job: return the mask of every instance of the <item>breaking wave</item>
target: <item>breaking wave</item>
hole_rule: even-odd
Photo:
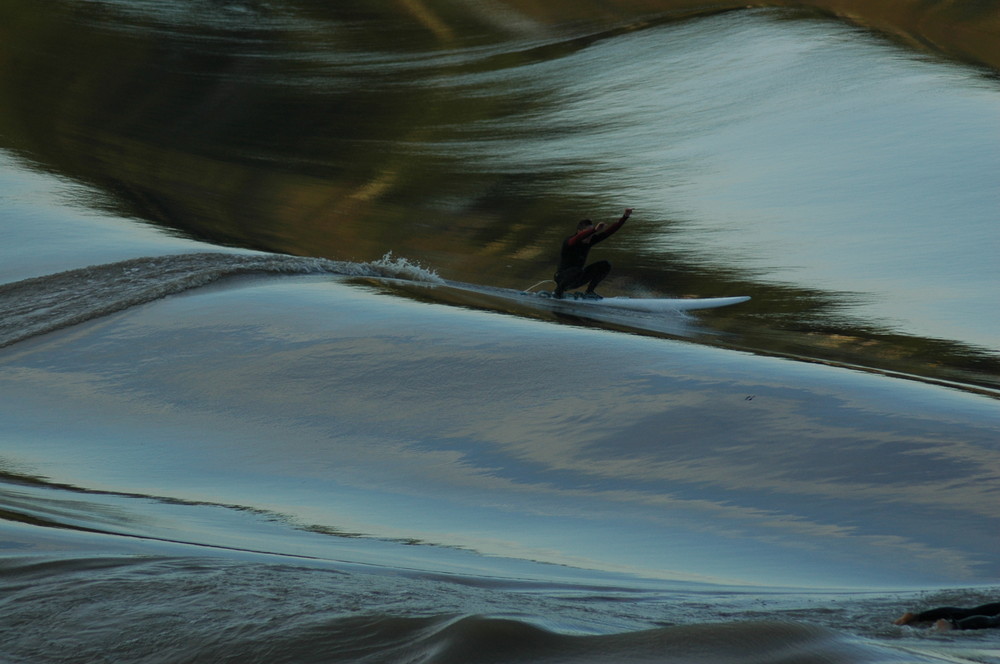
[[[193,253],[158,257],[147,257],[88,267],[20,281],[0,286],[0,348],[23,340],[216,282],[224,278],[250,274],[291,275],[328,274],[341,276],[398,278],[421,282],[438,283],[442,281],[434,272],[389,254],[376,261],[360,263],[272,254]]]

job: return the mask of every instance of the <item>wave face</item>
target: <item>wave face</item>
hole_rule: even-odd
[[[995,601],[1000,565],[995,487],[1000,483],[1000,320],[996,302],[1000,154],[997,3],[805,1],[739,4],[665,0],[570,1],[8,0],[0,6],[0,479],[0,659],[13,662],[602,662],[997,662],[994,633],[939,634],[891,623],[904,610]],[[714,311],[654,315],[522,297],[521,290],[549,288],[558,247],[581,217],[612,222],[627,205],[637,213],[591,256],[614,264],[601,293],[635,297],[752,295],[750,302]]]

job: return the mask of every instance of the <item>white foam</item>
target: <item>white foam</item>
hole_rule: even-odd
[[[365,276],[380,276],[404,279],[415,281],[441,284],[445,281],[434,271],[401,257],[394,257],[392,252],[388,252],[379,259],[375,261],[360,264],[361,267],[367,270]]]

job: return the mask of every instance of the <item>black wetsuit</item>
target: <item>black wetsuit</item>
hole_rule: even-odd
[[[935,622],[942,619],[950,621],[953,627],[960,630],[981,629],[1000,627],[1000,603],[992,603],[973,608],[941,607],[922,612],[916,616],[915,621],[920,622]]]
[[[586,266],[587,257],[592,246],[606,239],[619,230],[628,218],[627,213],[614,224],[598,233],[593,226],[586,228],[567,238],[562,245],[559,264],[554,277],[556,283],[555,296],[560,298],[566,290],[570,290],[587,285],[587,293],[593,293],[597,285],[610,273],[611,265],[608,261],[599,261]]]

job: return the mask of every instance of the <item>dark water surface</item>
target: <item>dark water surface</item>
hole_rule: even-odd
[[[996,304],[1000,155],[997,8],[989,3],[804,3],[806,7],[718,12],[687,2],[276,2],[10,0],[0,8],[0,391],[0,658],[14,662],[364,661],[379,662],[1000,662],[995,633],[938,635],[890,624],[901,611],[931,604],[979,604],[997,599],[1000,465],[1000,321]],[[520,300],[499,288],[546,287],[558,244],[582,216],[612,221],[629,205],[635,217],[595,253],[616,265],[603,293],[636,296],[753,296],[747,304],[698,314],[606,312]]]

